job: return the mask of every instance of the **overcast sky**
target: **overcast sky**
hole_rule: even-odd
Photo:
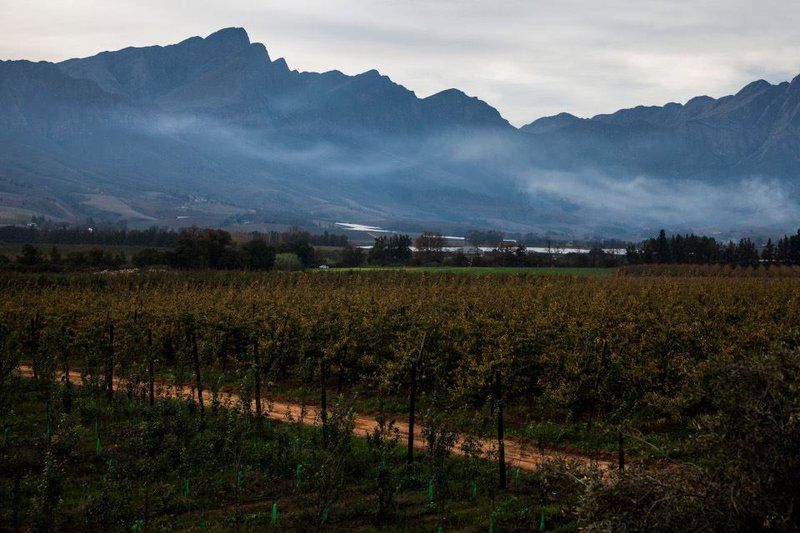
[[[791,79],[800,72],[800,3],[796,0],[548,0],[280,0],[0,0],[0,58],[56,61],[124,47],[174,43],[194,35],[204,36],[224,26],[246,27],[252,41],[264,43],[273,59],[284,56],[292,69],[315,71],[338,69],[351,75],[375,68],[423,97],[454,86],[493,105],[517,126],[564,110],[583,117],[641,104],[662,104],[672,101],[683,102],[696,95],[720,96],[733,93],[746,83],[762,77],[773,83]]]

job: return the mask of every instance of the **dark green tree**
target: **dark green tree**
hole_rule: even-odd
[[[29,266],[34,266],[40,264],[43,259],[39,249],[30,244],[26,244],[22,246],[21,255],[17,256],[16,262],[22,265]]]
[[[245,263],[247,268],[254,270],[269,270],[274,265],[276,253],[275,248],[268,245],[264,239],[254,239],[242,245],[242,250],[245,255]]]

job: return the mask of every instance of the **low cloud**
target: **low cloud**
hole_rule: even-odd
[[[433,188],[451,187],[462,192],[487,195],[500,205],[506,197],[517,211],[526,202],[530,204],[530,213],[520,212],[520,221],[527,219],[544,227],[563,227],[575,232],[609,231],[630,236],[661,226],[676,231],[719,232],[748,234],[761,230],[788,230],[800,217],[800,204],[783,183],[760,175],[722,183],[657,178],[641,175],[624,179],[590,169],[572,172],[536,168],[525,155],[531,147],[518,139],[495,133],[444,132],[423,138],[385,137],[378,135],[357,142],[317,140],[301,135],[272,134],[197,115],[160,113],[137,122],[135,127],[144,133],[189,144],[232,168],[238,182],[269,190],[281,182],[302,188],[323,200],[346,190],[351,201],[370,208],[375,202],[391,204],[399,191],[422,193]]]
[[[705,230],[716,228],[728,231],[738,230],[746,233],[754,230],[792,227],[800,215],[800,204],[781,182],[757,176],[724,183],[709,183],[692,180],[658,179],[640,175],[630,179],[617,179],[594,171],[566,172],[540,170],[527,173],[526,191],[534,198],[563,202],[565,206],[590,224],[608,224],[612,222],[634,228],[670,227],[677,231]]]

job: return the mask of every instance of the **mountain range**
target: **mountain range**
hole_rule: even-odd
[[[319,73],[293,71],[282,58],[273,60],[262,43],[252,43],[243,28],[226,28],[204,38],[193,37],[174,45],[131,48],[60,62],[0,61],[0,222],[23,222],[38,214],[66,223],[94,219],[148,225],[292,223],[324,225],[344,221],[413,230],[487,228],[569,235],[631,236],[661,225],[680,230],[750,231],[790,229],[797,221],[800,168],[800,77],[775,86],[761,79],[724,98],[696,97],[684,104],[632,108],[584,119],[564,113],[515,128],[487,103],[451,88],[423,99],[375,70],[352,76],[338,71]]]

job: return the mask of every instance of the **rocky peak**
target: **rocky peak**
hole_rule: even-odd
[[[250,45],[250,40],[248,34],[243,28],[235,27],[220,29],[206,37],[205,40],[208,44],[213,44],[230,49],[244,49]]]

